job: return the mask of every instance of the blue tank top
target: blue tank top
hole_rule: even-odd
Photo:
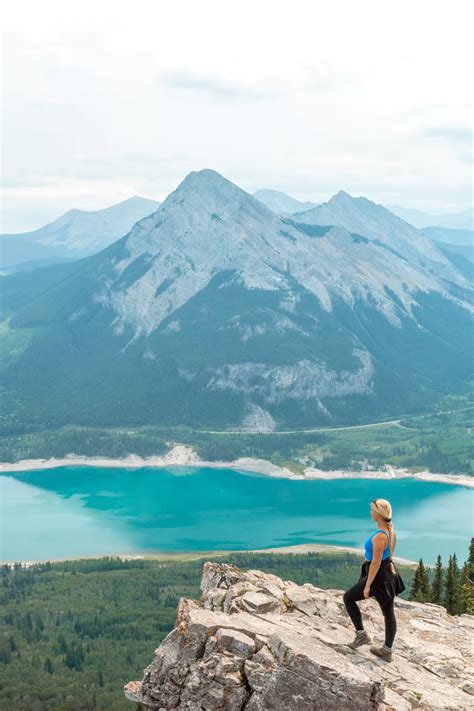
[[[387,559],[390,555],[390,541],[389,534],[385,531],[381,529],[377,529],[376,531],[367,538],[364,545],[365,547],[365,557],[367,561],[372,561],[373,553],[373,546],[372,539],[376,534],[380,532],[384,533],[387,537],[387,544],[383,552],[382,559],[383,560]]]

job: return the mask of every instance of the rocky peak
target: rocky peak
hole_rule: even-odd
[[[275,219],[274,214],[258,200],[212,169],[204,169],[199,171],[192,171],[168,197],[164,202],[160,210],[161,217],[179,213],[192,215],[195,221],[199,214],[206,213],[215,220],[222,219],[222,213],[235,216],[242,209],[260,219]]]
[[[369,237],[373,231],[375,236],[379,237],[388,231],[395,228],[404,229],[408,228],[412,233],[418,232],[383,206],[364,197],[354,197],[345,191],[341,190],[326,202],[305,214],[308,221],[321,218],[334,220],[331,224],[345,225],[348,230],[353,230],[355,221],[366,226],[370,230]]]
[[[338,193],[331,197],[329,201],[320,207],[326,206],[331,209],[344,211],[349,215],[359,216],[365,219],[376,216],[380,220],[385,220],[392,223],[394,220],[398,223],[400,220],[384,206],[374,202],[363,196],[355,197],[340,189]]]
[[[175,191],[183,192],[187,190],[198,191],[204,191],[209,190],[213,192],[226,192],[235,194],[239,192],[244,192],[243,190],[213,169],[206,168],[198,171],[191,171],[183,180]]]
[[[356,200],[356,198],[353,198],[350,194],[343,190],[339,190],[336,194],[332,196],[328,202],[329,203],[334,204],[341,203],[343,202],[348,203],[351,201]]]
[[[353,639],[353,631],[345,610],[341,590],[323,590],[310,584],[298,585],[258,570],[243,572],[233,565],[205,562],[203,568],[200,601],[181,598],[178,604],[175,627],[156,650],[154,659],[145,671],[143,680],[130,682],[124,687],[125,697],[149,710],[182,709],[262,710],[267,709],[401,711],[410,709],[466,711],[473,708],[474,684],[472,637],[474,616],[450,617],[442,607],[396,599],[398,627],[393,663],[386,663],[371,655],[368,646],[353,650],[346,644]],[[376,602],[371,599],[362,603],[364,623],[369,634],[380,641],[383,637],[383,619]]]
[[[298,215],[298,221],[306,224],[317,225],[335,225],[342,226],[350,232],[365,236],[378,246],[388,250],[402,259],[410,267],[436,274],[447,282],[453,281],[453,269],[448,260],[424,234],[395,215],[382,205],[373,202],[364,197],[355,198],[341,190],[327,202],[313,209]]]
[[[104,272],[114,272],[101,282],[94,299],[115,312],[114,326],[119,334],[131,325],[135,338],[150,335],[168,317],[210,284],[214,277],[224,271],[233,271],[245,289],[281,292],[284,299],[294,286],[316,296],[325,312],[332,311],[334,298],[353,304],[354,298],[371,301],[396,327],[400,326],[400,303],[407,317],[412,316],[413,292],[436,291],[455,301],[460,297],[450,291],[451,285],[466,287],[466,280],[414,227],[411,234],[399,230],[395,234],[389,221],[376,218],[360,208],[333,207],[328,203],[298,216],[297,225],[291,220],[282,220],[262,203],[212,169],[191,172],[156,211],[137,222],[115,252],[111,269],[106,254]],[[391,215],[385,209],[361,198],[356,199],[346,196],[350,203],[364,202]],[[337,225],[321,234],[307,225]],[[364,242],[349,233],[370,236]],[[419,240],[428,242],[427,252]]]

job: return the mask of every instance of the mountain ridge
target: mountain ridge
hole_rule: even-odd
[[[283,284],[285,279],[280,275],[289,267],[293,277],[305,280],[305,287],[310,281],[313,292],[325,307],[330,309],[331,271],[334,265],[335,249],[341,255],[344,248],[354,249],[352,235],[357,228],[367,235],[388,242],[393,238],[393,224],[389,224],[384,233],[379,226],[382,219],[390,212],[364,198],[352,198],[342,190],[326,204],[294,217],[304,224],[333,225],[326,238],[315,247],[316,241],[290,221],[284,223],[270,210],[215,171],[208,169],[190,173],[153,215],[138,222],[129,233],[125,245],[130,255],[117,264],[117,274],[121,274],[143,251],[156,256],[156,243],[162,251],[165,241],[173,240],[166,258],[168,262],[174,261],[172,271],[166,274],[167,280],[176,277],[176,263],[181,262],[181,286],[186,272],[183,263],[191,257],[194,267],[203,255],[206,263],[201,266],[201,275],[194,270],[193,276],[202,288],[208,283],[213,270],[208,264],[217,256],[220,269],[241,265],[242,260],[233,248],[237,243],[251,261],[243,271],[242,277],[246,286],[274,289],[276,280]],[[467,286],[465,279],[456,272],[446,257],[426,238],[408,226],[408,237],[403,236],[403,253],[398,256],[405,260],[405,265],[397,265],[399,274],[402,267],[408,284],[414,283],[413,264],[406,266],[407,257],[411,259],[416,255],[418,263],[424,262],[428,254],[443,279],[447,278],[463,287]],[[387,314],[397,321],[395,309],[372,273],[371,287],[387,305]],[[313,254],[321,266],[316,284],[304,266],[308,254]],[[377,213],[377,225],[361,225],[359,205]],[[357,288],[357,275],[346,260],[342,260],[344,279],[353,288]],[[268,258],[273,259],[274,270],[268,271],[260,261],[259,241],[264,243]],[[195,234],[199,232],[199,246],[222,250],[219,254],[195,253]],[[408,304],[405,291],[399,288],[395,278],[388,285],[403,303]],[[147,333],[156,328],[167,308],[160,312],[155,308],[155,318],[144,327]],[[433,286],[433,279],[427,278],[426,272],[417,272],[416,286]],[[127,319],[122,303],[104,295],[104,303],[112,305]],[[373,254],[378,270],[382,259],[386,270],[391,267],[389,255]],[[183,299],[196,291],[196,282],[187,284],[182,297],[176,303],[184,303]],[[341,273],[336,288],[349,298]],[[406,224],[395,217],[390,217],[398,229],[397,237]],[[167,296],[178,297],[168,284]],[[415,239],[422,245],[415,251],[412,244]],[[158,266],[162,272],[166,266],[161,262]],[[136,304],[140,297],[134,295],[132,300]],[[182,249],[188,250],[184,260]],[[435,284],[441,289],[440,279]],[[232,231],[232,244],[228,237]],[[193,229],[193,238],[188,237]]]
[[[450,229],[463,229],[474,230],[474,212],[473,208],[468,209],[455,212],[447,212],[434,214],[419,210],[407,208],[399,205],[386,205],[388,209],[398,216],[412,224],[417,228],[422,229],[433,226],[442,227]]]
[[[98,210],[85,210],[74,208],[67,211],[51,222],[35,230],[16,234],[0,234],[0,268],[12,268],[33,260],[53,260],[57,258],[79,258],[92,255],[107,246],[127,232],[141,217],[156,210],[160,203],[137,196],[132,196],[122,201]]]
[[[262,202],[270,209],[278,214],[288,213],[288,214],[305,211],[317,206],[317,203],[309,201],[300,201],[281,191],[270,189],[259,189],[253,193],[253,198],[254,197]]]
[[[210,169],[190,173],[157,210],[137,221],[125,235],[98,253],[72,264],[37,270],[35,283],[18,275],[3,277],[3,335],[5,346],[2,373],[7,401],[13,414],[20,408],[23,417],[60,423],[66,418],[82,423],[151,423],[230,427],[257,419],[268,426],[309,426],[358,421],[367,407],[373,416],[390,416],[415,407],[418,399],[424,408],[443,393],[463,391],[472,372],[468,334],[472,319],[472,287],[467,270],[461,271],[420,233],[379,206],[344,194],[302,216],[280,217],[243,190]],[[343,216],[346,226],[327,224],[329,218]],[[37,412],[28,407],[33,398]]]

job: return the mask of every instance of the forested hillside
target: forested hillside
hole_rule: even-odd
[[[184,428],[137,427],[129,428],[92,428],[72,426],[15,436],[0,437],[0,461],[11,462],[27,459],[62,457],[71,454],[87,456],[121,458],[131,453],[144,457],[164,455],[173,443],[191,445],[203,460],[228,461],[242,457],[261,458],[297,471],[313,465],[325,470],[342,468],[358,470],[367,466],[380,467],[387,465],[424,469],[439,473],[474,474],[474,449],[472,439],[472,425],[473,409],[465,398],[451,398],[446,401],[443,411],[402,420],[398,423],[389,423],[375,427],[344,429],[325,431],[282,433],[223,432],[215,433]]]
[[[164,560],[122,560],[109,558],[41,564],[26,568],[3,566],[0,593],[3,633],[0,643],[0,708],[12,711],[94,711],[98,709],[117,711],[131,708],[123,696],[122,685],[132,678],[140,677],[154,650],[174,626],[176,607],[180,596],[198,598],[203,563],[209,556],[192,561]],[[302,584],[307,581],[323,588],[345,588],[359,576],[360,560],[355,554],[255,554],[234,552],[215,559],[235,564],[242,569],[256,568]],[[414,569],[403,569],[403,576],[410,582]]]

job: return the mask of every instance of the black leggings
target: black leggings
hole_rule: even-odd
[[[359,608],[356,602],[364,599],[363,593],[366,583],[366,577],[362,577],[355,585],[345,592],[343,598],[346,609],[354,625],[356,630],[363,630],[362,616]],[[397,628],[394,610],[394,600],[392,599],[383,605],[379,604],[384,615],[385,629],[385,645],[391,649],[394,640]]]

